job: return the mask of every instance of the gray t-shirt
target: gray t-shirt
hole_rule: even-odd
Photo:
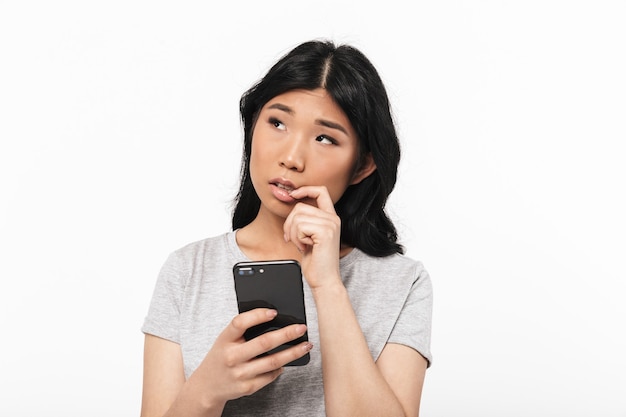
[[[182,350],[185,374],[187,379],[199,365],[217,337],[238,312],[231,267],[237,262],[249,260],[237,245],[234,231],[222,235],[192,243],[172,253],[161,269],[150,306],[142,331],[180,344]],[[357,249],[340,259],[341,275],[373,358],[377,359],[386,343],[399,343],[414,348],[431,363],[430,343],[432,307],[432,288],[429,276],[421,263],[402,255],[395,255],[379,258],[369,256]],[[297,367],[288,367],[276,381],[252,395],[228,402],[224,410],[223,416],[325,416],[319,336],[316,305],[306,282],[304,286],[309,341],[314,345],[309,364]]]

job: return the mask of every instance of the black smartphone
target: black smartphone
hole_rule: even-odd
[[[240,262],[234,265],[233,270],[235,289],[240,313],[261,307],[274,309],[279,313],[273,320],[249,328],[244,335],[245,339],[249,340],[267,332],[293,324],[306,324],[306,313],[304,299],[302,275],[300,265],[296,260],[279,260],[275,261]],[[308,335],[306,331],[303,336],[276,348],[263,355],[267,355],[279,351],[308,340]],[[288,366],[297,366],[306,365],[311,358],[308,353],[302,357],[285,365]]]

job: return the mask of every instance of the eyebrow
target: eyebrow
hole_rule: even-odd
[[[315,124],[326,127],[338,130],[349,136],[348,132],[342,125],[328,120],[322,119],[316,119]],[[287,113],[290,115],[294,115],[295,111],[290,107],[280,103],[275,103],[268,106],[268,109],[276,109]]]

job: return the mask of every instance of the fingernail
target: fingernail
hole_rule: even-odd
[[[297,329],[298,334],[303,335],[306,331],[307,328],[306,325],[299,325]]]
[[[308,342],[303,345],[303,350],[308,351],[310,351],[313,347],[312,343]]]
[[[276,310],[271,309],[267,311],[267,317],[272,318],[276,317],[278,313]]]

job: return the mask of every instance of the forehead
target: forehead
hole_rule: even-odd
[[[325,89],[319,88],[314,90],[307,90],[301,89],[288,91],[272,98],[264,105],[262,111],[270,108],[279,109],[296,116],[310,116],[315,119],[320,117],[332,119],[346,125],[351,128],[349,120],[345,113]]]

